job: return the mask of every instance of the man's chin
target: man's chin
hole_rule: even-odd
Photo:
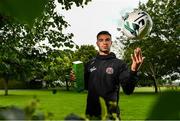
[[[111,51],[107,50],[99,50],[104,53],[109,53]]]

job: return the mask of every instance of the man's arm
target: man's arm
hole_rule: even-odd
[[[128,95],[132,93],[133,93],[133,92],[138,81],[138,79],[137,72],[131,71],[129,70],[127,65],[124,63],[121,67],[120,71],[121,70],[119,77],[120,83],[122,87],[124,93]]]
[[[120,68],[122,69],[121,72],[120,76],[123,76],[119,78],[121,79],[120,80],[123,90],[126,94],[130,94],[133,93],[135,86],[138,80],[137,72],[139,69],[144,60],[145,57],[142,56],[141,48],[137,47],[139,48],[137,48],[134,50],[134,54],[131,55],[132,62],[131,69],[129,72],[127,65],[126,64],[122,64],[124,65]]]
[[[84,89],[87,90],[88,90],[88,84],[89,76],[88,67],[88,63],[87,63],[85,64],[84,65]]]

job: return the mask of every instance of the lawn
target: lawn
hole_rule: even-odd
[[[122,119],[128,120],[135,119],[139,120],[152,119],[161,119],[163,118],[157,116],[163,116],[165,115],[164,119],[166,119],[166,115],[170,119],[180,119],[180,110],[179,112],[180,107],[175,105],[180,102],[180,96],[179,92],[171,92],[170,95],[164,95],[163,93],[155,94],[152,87],[148,88],[136,88],[134,94],[130,95],[124,95],[121,91],[120,96],[120,102],[119,102],[121,109],[121,115]],[[55,95],[54,93],[53,95],[51,90],[9,90],[9,96],[3,96],[4,92],[3,90],[0,90],[0,105],[3,106],[13,105],[21,107],[25,107],[33,98],[35,96],[40,100],[40,104],[39,107],[40,111],[45,112],[50,112],[54,114],[53,119],[57,120],[64,119],[64,117],[71,113],[74,113],[84,117],[85,106],[86,102],[86,98],[87,92],[79,93],[71,91],[58,91]],[[152,113],[154,112],[155,114]]]

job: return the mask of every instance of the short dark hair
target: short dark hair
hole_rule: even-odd
[[[99,36],[103,34],[108,35],[111,37],[111,34],[107,31],[100,31],[97,35],[97,40]]]

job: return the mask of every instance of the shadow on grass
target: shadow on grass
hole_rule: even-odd
[[[180,118],[180,92],[178,91],[166,91],[159,93],[159,94],[157,98],[157,100],[154,104],[154,105],[150,111],[147,120],[179,120]]]
[[[158,95],[160,93],[150,92],[134,92],[133,95],[135,94],[136,95]]]
[[[133,95],[134,97],[134,95],[141,96],[148,96],[146,95],[150,96],[154,96],[154,95],[158,96],[159,94],[160,93],[150,92],[134,92],[133,94],[129,95],[127,95],[122,92],[121,91],[120,95],[124,95],[129,96]]]

